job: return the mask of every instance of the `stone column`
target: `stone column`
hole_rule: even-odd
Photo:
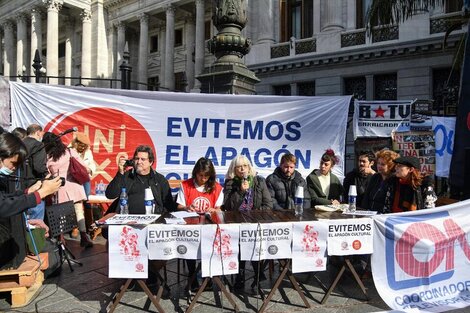
[[[71,77],[72,75],[72,43],[71,43],[73,32],[73,21],[69,19],[68,19],[65,25],[65,37],[66,35],[65,42],[65,64],[64,73],[65,77]],[[72,85],[71,84],[71,80],[66,78],[64,84],[68,86]]]
[[[48,76],[58,76],[58,45],[59,17],[59,12],[62,7],[63,1],[61,0],[43,0],[47,7],[47,63],[46,67]],[[50,78],[49,81],[50,84],[58,84],[58,78]]]
[[[82,29],[82,40],[81,63],[81,77],[87,78],[91,77],[91,34],[91,11],[85,9],[81,11]],[[89,80],[82,80],[82,84],[87,85],[89,84]]]
[[[139,48],[138,71],[138,81],[144,84],[139,84],[138,89],[143,90],[147,90],[146,83],[147,85],[148,74],[147,76],[148,70],[148,24],[149,16],[146,14],[142,14],[139,16],[140,20],[140,31]]]
[[[340,30],[344,29],[343,28],[342,23],[342,0],[329,0],[325,2],[326,8],[325,14],[326,18],[326,23],[324,24],[323,31]]]
[[[40,7],[34,6],[31,11],[31,48],[30,59],[31,65],[37,49],[42,60],[42,12]],[[33,83],[35,82],[35,79],[31,79],[30,82]]]
[[[314,10],[313,15],[313,33],[316,34],[320,33],[321,29],[321,1],[319,0],[313,0],[313,6]]]
[[[274,23],[273,25],[274,18],[274,14],[273,7],[275,1],[269,0],[257,0],[257,14],[258,32],[257,42],[258,44],[269,43],[274,43]]]
[[[14,43],[14,25],[11,20],[7,20],[7,21],[3,23],[4,37],[4,76],[16,76],[15,72],[16,68],[14,61],[15,44]],[[7,79],[12,80],[11,77]]]
[[[120,21],[119,21],[116,26],[117,26],[117,55],[116,59],[117,71],[117,78],[120,79],[121,75],[120,76],[119,66],[121,65],[123,58],[124,49],[125,43],[125,34],[126,26],[124,22]]]
[[[203,73],[204,69],[205,47],[205,11],[204,0],[196,0],[196,25],[195,48],[195,77]],[[194,84],[194,88],[200,90],[201,84],[199,80],[195,80]]]
[[[166,90],[162,87],[164,87],[166,66],[165,58],[166,52],[166,45],[165,47],[166,41],[166,33],[165,26],[164,24],[160,27],[162,27],[159,32],[160,36],[159,41],[160,64],[160,71],[159,84],[160,90]]]
[[[166,42],[165,65],[166,63],[165,70],[165,78],[164,87],[169,91],[174,91],[175,87],[174,72],[174,60],[175,28],[174,26],[175,22],[174,18],[175,14],[175,7],[171,5],[168,5],[166,11]]]
[[[3,42],[3,28],[0,27],[0,73],[1,75],[5,75],[2,69],[4,63],[3,46],[1,43]]]
[[[194,20],[192,16],[188,16],[185,21],[185,26],[186,34],[185,32],[186,40],[185,38],[186,46],[186,64],[185,69],[187,82],[186,91],[189,92],[194,86],[194,70],[195,66],[193,57],[194,57],[193,53],[195,50],[195,29]]]
[[[28,75],[28,71],[29,67],[27,63],[27,50],[26,52],[27,44],[27,17],[24,13],[20,13],[16,16],[17,26],[17,54],[16,75]]]
[[[347,0],[347,28],[348,30],[352,30],[356,29],[356,0]]]
[[[108,56],[108,69],[109,77],[112,78],[116,78],[117,67],[116,66],[116,41],[115,29],[113,25],[109,25],[106,31],[107,33]]]

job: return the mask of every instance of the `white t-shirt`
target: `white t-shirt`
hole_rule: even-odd
[[[330,173],[326,174],[328,175],[322,175],[319,171],[318,173],[318,177],[323,193],[326,195],[327,199],[329,195],[330,183]]]

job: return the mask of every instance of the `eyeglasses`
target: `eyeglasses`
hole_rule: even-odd
[[[76,142],[78,146],[88,146],[88,145],[79,141]]]

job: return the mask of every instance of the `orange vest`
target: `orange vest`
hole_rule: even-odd
[[[187,179],[182,182],[182,186],[185,197],[186,205],[188,206],[192,204],[199,210],[205,212],[210,208],[214,208],[217,200],[222,190],[222,186],[216,181],[214,190],[210,193],[199,192],[195,187],[193,179]]]

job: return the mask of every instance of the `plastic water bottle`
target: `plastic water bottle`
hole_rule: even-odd
[[[154,204],[154,199],[153,194],[151,188],[146,188],[145,191],[145,210],[147,215],[149,214],[153,214]]]
[[[128,197],[127,192],[125,187],[123,187],[120,195],[120,199],[119,203],[120,209],[120,214],[125,214],[125,215],[129,214],[128,205]]]
[[[100,195],[104,195],[105,193],[105,189],[104,185],[103,180],[100,180],[100,182],[98,186],[98,194]]]
[[[348,212],[353,213],[356,211],[356,204],[357,192],[356,187],[355,185],[351,185],[349,189],[349,195],[348,193],[349,199],[349,205]]]
[[[303,212],[304,198],[304,191],[302,186],[298,186],[296,189],[295,196],[295,216],[302,216]]]

